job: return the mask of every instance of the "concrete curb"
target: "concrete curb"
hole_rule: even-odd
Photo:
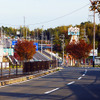
[[[31,75],[21,77],[17,78],[10,79],[8,80],[0,81],[0,87],[7,85],[14,84],[14,83],[18,83],[32,79],[38,77],[46,75],[50,73],[52,73],[58,71],[57,69],[60,69],[62,68],[56,68],[56,69],[48,70],[49,71],[44,71],[41,73],[39,73]]]

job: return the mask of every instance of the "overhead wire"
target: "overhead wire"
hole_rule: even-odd
[[[62,18],[72,14],[80,10],[89,5],[90,4],[86,4],[86,5],[79,8],[75,10],[74,10],[71,12],[62,16],[56,18],[51,20],[46,21],[33,24],[27,24],[30,25],[34,25],[39,24],[43,24],[51,22]]]
[[[59,17],[46,21],[40,22],[33,24],[27,24],[28,26],[33,25],[43,24],[48,23],[53,21],[58,20],[62,18],[70,15],[84,8],[90,4],[87,4],[83,6],[75,10],[74,10],[71,12]],[[5,25],[17,26],[21,26],[22,25],[17,25],[7,24],[1,23]]]

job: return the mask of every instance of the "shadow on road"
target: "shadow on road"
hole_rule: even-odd
[[[68,86],[69,88],[72,92],[73,93],[69,95],[64,97],[64,98],[61,99],[64,100],[100,100],[100,71],[96,70],[92,71],[94,70],[89,70],[86,75],[87,76],[83,77],[80,81],[76,81],[76,83]]]
[[[12,86],[18,88],[23,87],[27,87],[32,88],[29,92],[28,94],[27,89],[22,93],[23,92],[19,93],[15,92],[17,91],[13,92],[0,92],[0,100],[15,100],[13,99],[18,100],[100,100],[100,71],[98,70],[88,70],[86,74],[86,76],[82,77],[82,79],[81,80],[77,80],[76,76],[77,78],[78,76],[83,74],[84,71],[82,69],[78,75],[74,76],[76,72],[74,72],[74,69],[72,73],[71,72],[67,73],[63,72],[59,72],[57,75],[56,73],[50,76],[48,76],[38,80],[35,80],[33,84],[37,84],[35,83],[37,82],[41,84],[42,81],[44,81],[48,83],[46,84],[50,83],[49,84],[48,87],[46,86],[39,86],[39,84],[35,85],[35,86],[31,84],[25,85],[14,85]],[[66,83],[64,87],[60,87],[60,89],[56,91],[49,94],[39,93],[40,94],[35,93],[35,94],[31,91],[35,91],[35,89],[39,88],[41,91],[44,88],[57,88],[53,84],[61,81]],[[70,85],[68,85],[66,84],[70,81],[66,81],[71,77],[71,80],[75,79],[75,83]],[[52,85],[50,82],[54,82],[53,83]]]
[[[23,100],[60,100],[58,99],[63,97],[61,96],[56,95],[52,95],[38,94],[24,93],[18,93],[4,92],[0,92],[0,100],[15,100],[14,99],[18,100],[16,99],[20,100],[18,99]],[[4,98],[2,99],[2,96],[5,96],[5,99]],[[13,98],[10,98],[11,97]],[[7,98],[8,98],[9,99],[7,99]]]

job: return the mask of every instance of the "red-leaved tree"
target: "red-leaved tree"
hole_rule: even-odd
[[[92,48],[91,44],[87,44],[84,40],[79,40],[81,41],[76,42],[78,43],[72,42],[66,46],[66,51],[71,55],[72,55],[73,58],[78,60],[78,63],[81,59],[86,58],[89,56],[89,55]]]
[[[29,41],[25,40],[19,41],[18,39],[17,45],[16,43],[14,50],[15,48],[15,51],[20,58],[21,61],[24,60],[26,61],[27,59],[27,61],[33,58],[33,56],[36,52],[36,47],[37,46],[33,45],[33,41]]]

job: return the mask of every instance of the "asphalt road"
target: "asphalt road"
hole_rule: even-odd
[[[12,85],[3,87],[0,88],[0,100],[100,100],[100,68],[83,68],[71,67],[67,67],[60,71],[53,74],[42,77],[37,78],[23,83],[17,84]]]

